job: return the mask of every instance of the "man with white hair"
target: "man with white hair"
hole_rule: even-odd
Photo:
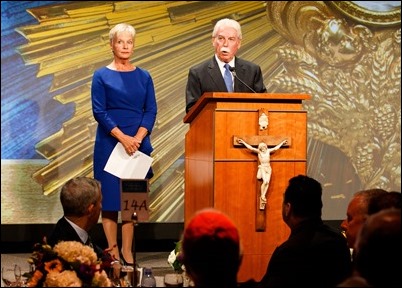
[[[226,18],[220,20],[216,23],[212,33],[212,44],[215,50],[214,57],[190,68],[188,78],[186,89],[186,113],[192,107],[205,92],[233,92],[256,93],[266,93],[266,88],[264,85],[260,66],[235,56],[241,46],[242,34],[240,24],[235,20]]]

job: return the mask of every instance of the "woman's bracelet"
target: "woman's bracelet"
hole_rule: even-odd
[[[140,145],[142,143],[141,139],[140,141],[135,135],[134,138]]]

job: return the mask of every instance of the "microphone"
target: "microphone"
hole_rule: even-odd
[[[229,66],[229,69],[230,71],[236,79],[237,79],[243,84],[251,91],[254,93],[258,93],[253,89],[237,76],[235,69],[235,67],[233,67]]]

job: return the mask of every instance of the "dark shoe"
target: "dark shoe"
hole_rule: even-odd
[[[123,255],[122,251],[120,251],[120,262],[125,266],[134,266],[134,263],[130,263],[126,261]]]

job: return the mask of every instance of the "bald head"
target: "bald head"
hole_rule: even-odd
[[[356,192],[351,200],[348,205],[346,213],[347,217],[341,224],[341,228],[344,230],[347,240],[349,248],[353,248],[355,244],[357,235],[365,221],[368,215],[368,210],[370,199],[379,195],[388,193],[387,191],[377,188],[369,189]]]

